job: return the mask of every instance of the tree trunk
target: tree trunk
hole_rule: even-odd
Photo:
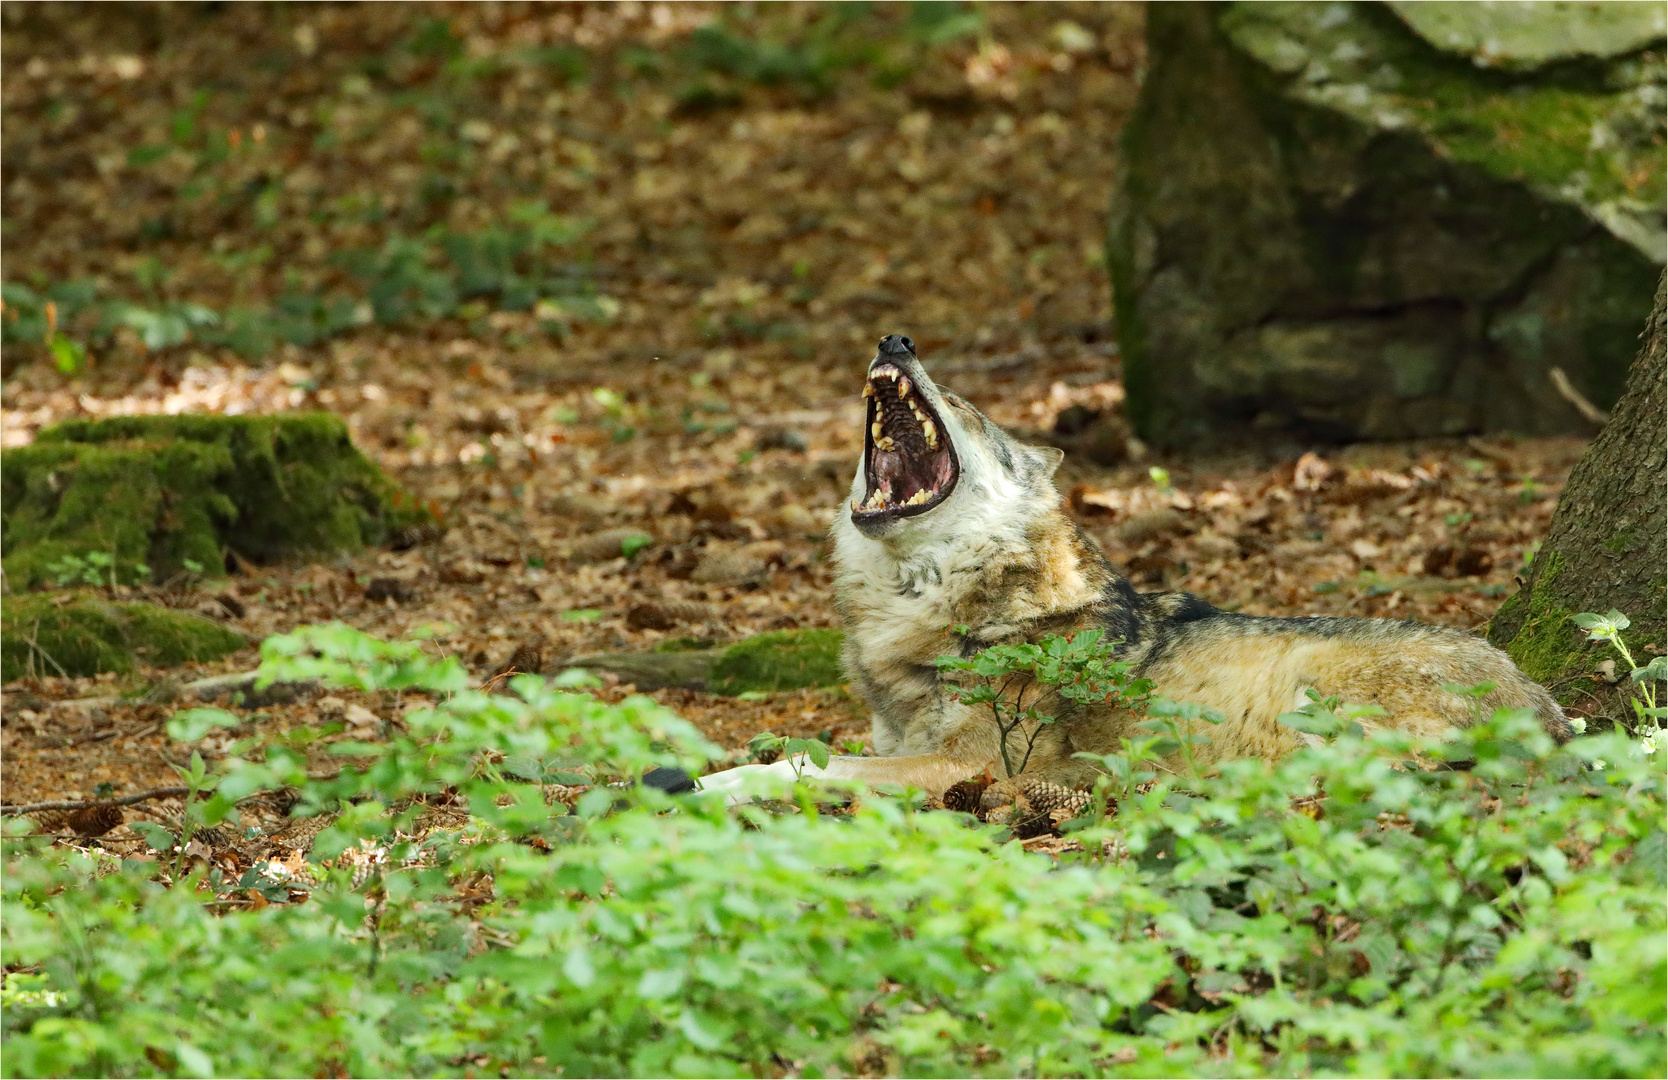
[[[1518,593],[1504,604],[1490,624],[1489,640],[1507,651],[1526,674],[1547,686],[1561,702],[1583,715],[1614,720],[1624,714],[1631,683],[1606,679],[1597,665],[1615,656],[1606,646],[1590,644],[1569,619],[1573,613],[1619,610],[1633,621],[1623,637],[1640,665],[1665,648],[1665,591],[1668,587],[1668,510],[1668,425],[1665,416],[1664,296],[1667,274],[1662,280],[1624,391],[1611,418],[1571,474],[1555,512],[1548,535]]]

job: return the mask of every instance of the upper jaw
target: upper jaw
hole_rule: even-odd
[[[871,364],[862,394],[866,403],[861,496],[852,500],[851,518],[864,533],[877,534],[899,520],[924,513],[942,503],[953,491],[960,472],[953,442],[940,408],[942,401],[912,353],[884,349]]]

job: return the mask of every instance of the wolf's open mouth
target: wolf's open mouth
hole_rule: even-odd
[[[865,459],[866,499],[852,502],[853,518],[869,519],[906,517],[923,512],[943,501],[952,491],[960,471],[952,444],[942,420],[922,395],[916,394],[908,377],[897,367],[884,363],[872,367],[863,391],[866,404]]]

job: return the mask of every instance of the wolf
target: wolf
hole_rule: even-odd
[[[936,386],[921,365],[910,337],[891,335],[881,341],[862,388],[866,409],[863,452],[852,483],[850,504],[834,516],[835,600],[845,630],[844,666],[853,688],[872,711],[874,756],[831,757],[825,769],[801,761],[744,766],[702,777],[702,787],[737,792],[752,775],[809,776],[911,786],[936,796],[958,781],[991,769],[1001,777],[999,731],[988,710],[958,700],[956,679],[934,663],[942,655],[968,656],[988,646],[1100,628],[1135,676],[1152,680],[1157,696],[1215,709],[1222,721],[1195,725],[1208,738],[1193,755],[1200,767],[1233,757],[1278,758],[1314,739],[1276,720],[1318,696],[1381,707],[1383,715],[1361,719],[1363,728],[1391,726],[1421,737],[1439,736],[1497,708],[1531,709],[1554,740],[1566,741],[1573,730],[1547,691],[1524,676],[1504,653],[1469,633],[1407,621],[1327,617],[1258,617],[1224,611],[1187,592],[1138,592],[1067,515],[1052,481],[1063,452],[1018,442],[963,399]],[[1082,705],[1056,698],[1038,702],[1056,723],[1012,732],[1016,761],[1031,747],[1021,777],[1002,778],[983,793],[987,809],[1012,801],[1023,782],[1044,781],[1078,789],[1094,782],[1095,765],[1073,755],[1117,753],[1141,717],[1116,705]],[[1457,690],[1493,683],[1479,699]]]

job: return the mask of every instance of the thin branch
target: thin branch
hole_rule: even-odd
[[[48,811],[71,811],[102,806],[122,807],[153,799],[186,796],[192,789],[185,785],[170,785],[155,788],[118,798],[45,802],[30,804],[0,805],[0,816],[13,816]],[[307,776],[308,781],[322,782],[340,777],[341,769],[332,772]],[[237,802],[241,803],[270,792],[264,790],[251,793]]]
[[[1552,367],[1548,373],[1555,390],[1587,420],[1597,426],[1603,427],[1610,418],[1609,413],[1597,407],[1583,395],[1572,383],[1561,367]]]
[[[119,798],[44,802],[38,803],[0,806],[0,816],[12,816],[45,811],[71,811],[102,806],[122,807],[149,800],[189,795],[190,787],[183,785],[171,785],[151,789]]]

